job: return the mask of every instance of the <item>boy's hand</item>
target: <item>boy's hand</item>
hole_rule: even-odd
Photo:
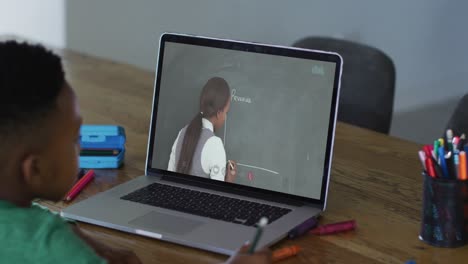
[[[249,244],[244,244],[238,252],[229,259],[227,260],[225,264],[267,264],[272,263],[272,254],[270,250],[266,248],[257,251],[253,254],[252,255],[248,254]]]

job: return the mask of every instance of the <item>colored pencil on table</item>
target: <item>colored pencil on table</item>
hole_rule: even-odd
[[[276,262],[289,258],[298,254],[301,250],[301,249],[299,246],[295,245],[291,246],[285,247],[284,248],[278,249],[272,252],[272,262]]]
[[[74,199],[89,182],[93,179],[95,175],[94,170],[91,169],[77,182],[67,194],[64,200],[68,202]]]

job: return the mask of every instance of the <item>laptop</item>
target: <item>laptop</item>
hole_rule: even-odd
[[[136,178],[64,209],[60,214],[64,217],[144,236],[228,255],[234,253],[244,242],[252,239],[259,219],[265,217],[269,220],[257,247],[268,246],[284,238],[291,229],[325,210],[329,183],[342,67],[342,59],[337,53],[179,34],[164,33],[160,38],[147,152],[145,175]],[[184,147],[188,126],[194,119],[200,132],[191,156],[191,170],[182,171],[178,160],[189,147]],[[225,106],[208,117],[213,102],[204,102],[205,87],[212,85],[216,91],[223,88]],[[202,100],[205,111],[200,111]]]

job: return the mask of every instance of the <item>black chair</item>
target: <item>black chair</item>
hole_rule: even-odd
[[[468,94],[467,94],[462,97],[462,98],[458,103],[447,124],[446,129],[451,129],[453,130],[453,134],[459,136],[463,133],[465,133],[468,137]]]
[[[395,87],[395,68],[391,59],[383,52],[375,48],[350,41],[325,37],[308,37],[298,41],[293,44],[294,47],[331,51],[339,53],[343,59],[343,68],[338,116],[338,120],[383,133],[389,134],[392,119]]]

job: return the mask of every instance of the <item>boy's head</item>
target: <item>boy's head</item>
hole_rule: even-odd
[[[79,150],[79,129],[82,121],[74,93],[66,82],[60,58],[41,46],[9,41],[0,43],[0,199],[9,200],[20,203],[29,201],[34,198],[41,198],[55,200],[61,199],[73,184],[78,170],[77,162]]]

